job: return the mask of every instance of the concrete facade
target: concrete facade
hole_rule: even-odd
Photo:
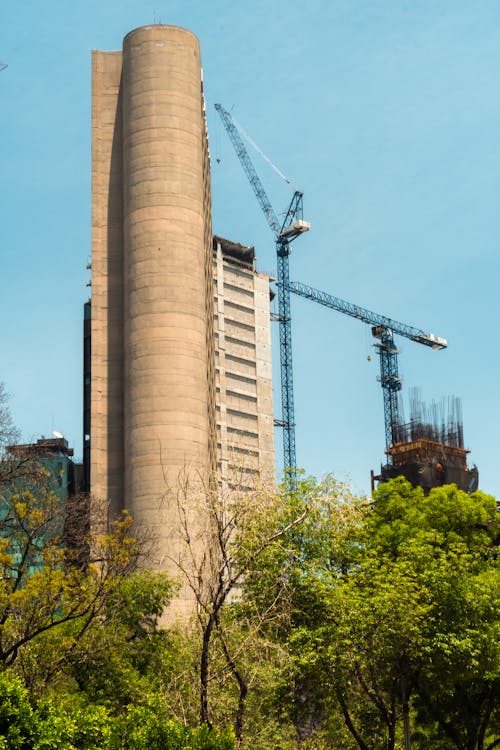
[[[121,86],[122,52],[92,53],[92,257],[91,380],[91,491],[94,497],[110,503],[116,513],[123,507],[124,483],[123,432],[123,192]]]
[[[184,30],[153,26],[131,32],[124,39],[122,84],[123,96],[124,271],[124,421],[125,505],[136,519],[156,518],[159,499],[177,490],[180,475],[188,474],[191,482],[209,484],[209,446],[208,369],[206,277],[206,226],[211,220],[210,204],[206,204],[203,165],[205,125],[202,103],[200,53],[197,38]],[[170,546],[167,524],[156,527],[162,549]]]
[[[273,481],[275,471],[270,318],[270,276],[255,270],[254,249],[214,236],[214,281],[217,427],[217,467],[219,480],[223,485],[253,488],[257,480]]]
[[[208,484],[215,471],[215,404],[211,262],[211,212],[208,147],[203,100],[199,43],[194,34],[176,27],[157,25],[138,28],[125,37],[122,52],[93,52],[92,141],[92,254],[90,491],[96,503],[109,504],[113,515],[125,507],[156,542],[155,567],[176,573],[177,494],[181,483],[189,482],[193,492]]]

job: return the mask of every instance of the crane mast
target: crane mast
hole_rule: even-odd
[[[398,439],[398,428],[401,423],[398,394],[402,387],[402,383],[398,371],[398,356],[399,351],[396,347],[393,338],[393,331],[386,327],[377,326],[372,329],[372,334],[381,340],[377,346],[379,350],[380,364],[380,373],[379,380],[382,386],[383,392],[384,418],[386,452]],[[387,453],[388,464],[392,462],[391,454]]]
[[[290,243],[301,234],[310,229],[310,223],[303,221],[303,194],[299,191],[295,191],[285,216],[284,221],[280,223],[231,116],[219,103],[214,105],[223,123],[252,188],[275,238],[277,257],[278,307],[281,390],[281,420],[277,420],[276,424],[283,428],[283,460],[289,486],[294,488],[296,473],[296,455],[293,378],[291,311],[289,284],[289,267]]]

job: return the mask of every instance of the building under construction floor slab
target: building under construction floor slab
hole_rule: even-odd
[[[387,464],[381,467],[380,476],[375,478],[382,482],[403,475],[414,487],[421,486],[427,494],[432,488],[448,484],[456,484],[458,488],[470,493],[478,489],[478,470],[476,466],[467,468],[467,455],[470,451],[464,447],[461,407],[459,399],[453,397],[439,403],[433,402],[429,408],[424,404],[415,390],[410,397],[411,418],[409,423],[393,426],[394,442],[386,452],[388,457]]]

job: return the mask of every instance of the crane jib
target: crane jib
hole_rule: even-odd
[[[389,329],[394,333],[416,342],[430,347],[434,349],[442,349],[447,347],[447,340],[432,333],[427,334],[422,330],[394,320],[388,317],[371,311],[322,291],[318,290],[299,282],[289,282],[290,291],[295,294],[311,300],[368,324]]]

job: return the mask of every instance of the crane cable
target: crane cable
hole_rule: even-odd
[[[300,192],[289,178],[280,170],[260,148],[253,140],[244,129],[236,119],[231,115],[231,119],[236,127],[242,135],[257,152],[271,167],[284,181],[296,191]]]

